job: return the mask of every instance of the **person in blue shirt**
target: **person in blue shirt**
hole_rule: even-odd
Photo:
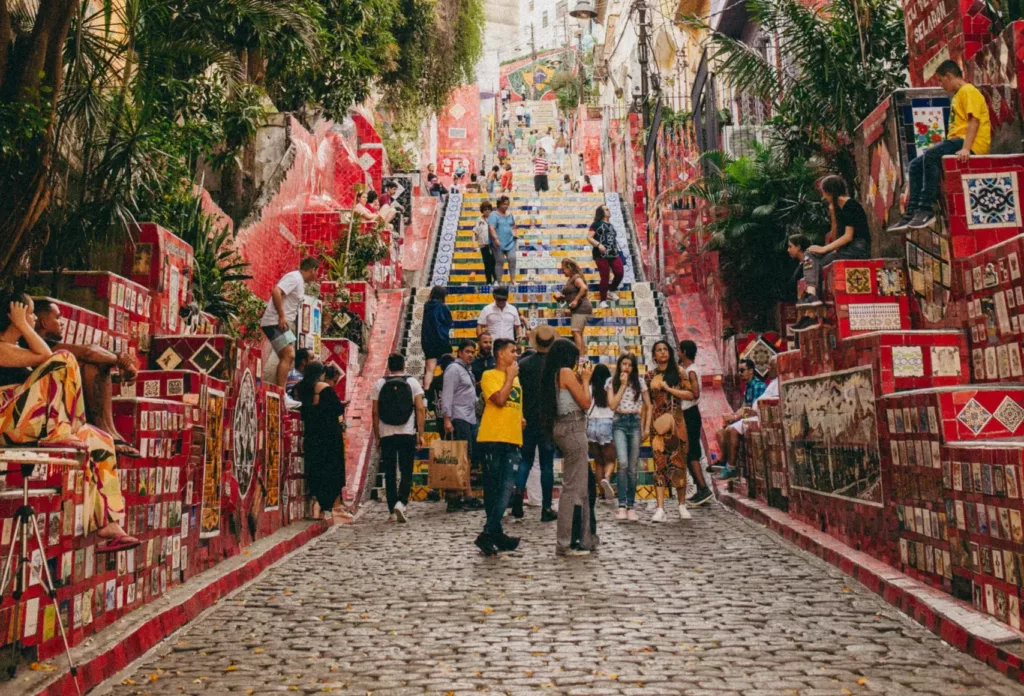
[[[426,360],[423,387],[425,391],[429,390],[438,361],[441,357],[452,353],[452,348],[450,335],[453,325],[452,313],[446,305],[447,288],[443,286],[434,286],[431,290],[429,298],[424,306],[423,321],[421,331],[421,343]]]
[[[509,197],[503,195],[497,199],[497,209],[490,214],[488,221],[495,264],[495,284],[501,284],[504,271],[504,267],[507,261],[511,283],[515,283],[516,269],[517,239],[515,233],[515,217],[508,213],[510,202]]]
[[[734,459],[737,453],[739,438],[743,433],[743,419],[751,415],[755,401],[763,394],[767,386],[765,382],[758,376],[755,370],[755,363],[749,359],[743,359],[739,365],[739,378],[746,381],[742,407],[734,413],[723,416],[723,428],[716,433],[716,437],[723,455],[722,468],[718,480],[726,480],[737,477],[738,473],[734,465]]]

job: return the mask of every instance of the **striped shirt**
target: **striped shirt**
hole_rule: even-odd
[[[534,171],[535,175],[544,175],[548,173],[549,169],[549,164],[546,158],[538,157],[533,159],[534,165]]]

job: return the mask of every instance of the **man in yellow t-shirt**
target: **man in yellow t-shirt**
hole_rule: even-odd
[[[515,343],[507,339],[496,339],[492,348],[497,367],[483,373],[480,385],[485,407],[477,436],[477,446],[483,452],[484,482],[484,493],[486,520],[483,531],[474,542],[483,554],[490,556],[500,551],[515,551],[520,539],[504,535],[502,527],[502,519],[511,499],[520,462],[524,428],[522,390],[518,377],[519,367],[516,361]]]
[[[934,206],[938,196],[942,157],[954,154],[959,162],[967,162],[971,154],[980,155],[988,154],[991,141],[991,129],[988,105],[984,97],[974,85],[965,81],[959,66],[955,61],[947,60],[938,66],[935,73],[942,88],[953,95],[948,126],[945,140],[934,145],[909,163],[909,200],[905,213],[895,225],[890,226],[889,231],[894,232],[931,227],[934,223]]]

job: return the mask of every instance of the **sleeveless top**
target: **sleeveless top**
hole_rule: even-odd
[[[562,295],[567,305],[573,302],[576,297],[580,292],[579,288],[575,284],[576,278],[583,278],[578,273],[568,280],[562,291]],[[573,314],[592,314],[592,306],[587,293],[580,301],[575,308],[571,310]]]
[[[569,390],[565,388],[559,388],[557,396],[556,413],[558,417],[570,415],[583,412]]]

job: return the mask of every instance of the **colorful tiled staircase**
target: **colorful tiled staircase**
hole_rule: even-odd
[[[555,327],[564,337],[571,338],[569,318],[551,296],[562,289],[565,279],[558,267],[561,259],[569,256],[578,262],[589,285],[595,310],[585,332],[589,360],[613,366],[622,350],[644,355],[643,362],[650,365],[650,346],[664,334],[667,320],[662,301],[647,282],[635,282],[631,237],[628,233],[618,193],[533,193],[531,164],[524,156],[512,159],[518,190],[512,194],[511,212],[516,218],[520,237],[517,276],[510,286],[510,302],[520,308],[533,327],[543,322]],[[447,303],[454,317],[453,344],[463,337],[475,337],[478,314],[491,300],[491,286],[486,284],[481,257],[473,237],[473,227],[479,216],[479,206],[488,194],[455,194],[449,197],[438,237],[430,284],[448,287]],[[607,308],[597,307],[598,273],[585,237],[598,205],[608,204],[621,248],[626,250],[625,276],[616,301]],[[425,361],[420,343],[423,308],[430,291],[430,286],[417,289],[408,315],[404,346],[409,374],[422,375]],[[421,500],[427,498],[428,449],[419,452],[414,472],[413,498]],[[638,484],[638,498],[653,497],[648,448],[644,447]],[[427,442],[439,437],[432,412],[428,411]],[[556,485],[560,481],[561,461],[555,459]],[[531,182],[528,190],[518,182]]]

